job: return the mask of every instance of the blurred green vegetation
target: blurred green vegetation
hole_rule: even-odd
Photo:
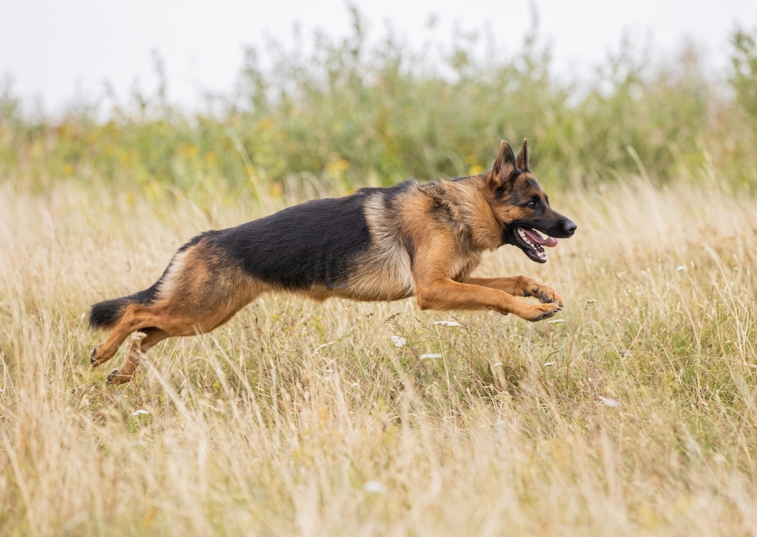
[[[103,102],[74,108],[58,119],[25,115],[9,84],[0,97],[0,178],[41,190],[56,180],[76,181],[137,188],[156,195],[210,187],[274,198],[312,178],[327,182],[331,190],[344,193],[364,184],[390,184],[411,177],[422,179],[466,175],[489,167],[502,137],[518,145],[524,136],[530,139],[536,173],[545,185],[593,184],[627,173],[647,175],[652,182],[664,183],[684,170],[710,168],[734,184],[757,185],[757,54],[754,31],[737,30],[732,39],[731,70],[717,78],[703,69],[695,51],[689,49],[668,63],[650,62],[648,53],[625,40],[589,80],[567,82],[554,76],[549,48],[534,30],[515,54],[506,54],[487,30],[476,36],[458,36],[439,60],[427,49],[415,50],[389,30],[381,40],[367,38],[360,14],[353,10],[352,32],[344,39],[321,34],[291,49],[273,41],[263,48],[248,50],[237,88],[231,95],[209,97],[207,113],[189,113],[170,105],[163,83],[155,95],[134,94],[128,103],[110,103],[102,121]],[[158,60],[158,75],[164,80],[162,66]]]
[[[737,101],[752,119],[757,121],[757,29],[752,34],[739,29],[732,38],[734,50],[732,57],[733,72],[730,81],[736,93]]]

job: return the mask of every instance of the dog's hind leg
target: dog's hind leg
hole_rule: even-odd
[[[159,341],[168,337],[192,336],[201,333],[209,332],[227,322],[240,309],[258,295],[259,291],[243,293],[223,293],[228,290],[221,287],[220,292],[213,292],[214,286],[210,283],[202,290],[208,292],[195,294],[192,302],[182,299],[180,292],[177,298],[146,306],[130,304],[121,320],[104,343],[93,350],[91,356],[91,362],[93,366],[99,365],[113,357],[124,340],[134,331],[145,331],[147,336],[142,343],[149,345],[143,352]],[[133,345],[126,363],[127,371],[138,366],[138,355]]]
[[[129,304],[123,316],[104,343],[94,349],[90,355],[90,361],[93,366],[97,366],[105,362],[113,357],[124,340],[134,331],[156,326],[155,322],[157,318],[153,311],[155,307],[151,305],[145,306],[138,304]]]
[[[118,369],[114,369],[107,377],[107,382],[118,385],[129,382],[133,377],[140,363],[142,355],[148,351],[153,346],[164,339],[171,337],[169,333],[153,327],[142,330],[146,336],[140,341],[134,341],[131,346],[125,362]]]
[[[129,335],[136,331],[144,331],[146,336],[140,345],[132,345],[125,363],[109,376],[109,381],[116,384],[130,381],[140,362],[140,352],[144,352],[157,342],[168,337],[192,336],[201,333],[207,333],[226,322],[263,291],[267,290],[267,285],[251,277],[218,251],[201,242],[177,254],[166,272],[159,282],[154,299],[150,304],[130,303],[105,342],[92,352],[91,363],[96,366],[112,358]]]

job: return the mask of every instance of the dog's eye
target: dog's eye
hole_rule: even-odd
[[[528,206],[532,208],[536,208],[537,206],[537,201],[533,200],[528,203]]]

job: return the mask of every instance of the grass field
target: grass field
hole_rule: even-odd
[[[32,195],[7,184],[0,189],[0,354],[3,370],[0,397],[0,526],[4,535],[695,535],[754,535],[757,527],[757,386],[756,319],[757,200],[721,185],[716,173],[658,188],[631,176],[601,191],[567,189],[552,192],[553,205],[579,223],[576,237],[562,242],[541,267],[510,246],[487,258],[481,274],[529,274],[556,288],[567,305],[554,321],[530,324],[509,315],[422,313],[412,300],[377,305],[334,300],[319,304],[290,296],[266,296],[213,334],[162,343],[149,353],[149,363],[130,386],[115,388],[103,384],[111,364],[90,370],[87,352],[104,337],[86,330],[88,304],[146,287],[158,277],[176,247],[201,229],[231,225],[264,213],[259,207],[220,195],[201,206],[188,199],[169,205],[70,184]],[[392,335],[407,339],[405,346],[395,346]],[[459,327],[434,323],[455,320]]]

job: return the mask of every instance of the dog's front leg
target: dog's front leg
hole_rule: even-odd
[[[512,313],[524,319],[531,321],[537,321],[551,317],[562,309],[562,303],[554,302],[543,304],[531,304],[518,299],[504,291],[488,287],[467,283],[456,282],[448,278],[444,278],[428,283],[416,282],[416,295],[419,306],[423,309],[448,310],[468,310],[491,309],[503,314]]]
[[[514,296],[534,297],[543,303],[556,303],[563,304],[561,297],[551,288],[530,278],[520,275],[521,276],[509,277],[485,278],[468,278],[463,282],[503,291]]]
[[[562,307],[562,303],[557,301],[543,304],[532,304],[517,298],[503,290],[467,282],[454,281],[449,275],[450,260],[456,258],[458,240],[449,230],[431,226],[425,229],[421,228],[417,231],[424,233],[425,240],[417,240],[416,245],[413,272],[416,298],[421,309],[450,310],[474,310],[491,309],[503,314],[511,313],[530,321],[538,321],[555,315]],[[431,236],[435,237],[433,241],[427,238]]]

